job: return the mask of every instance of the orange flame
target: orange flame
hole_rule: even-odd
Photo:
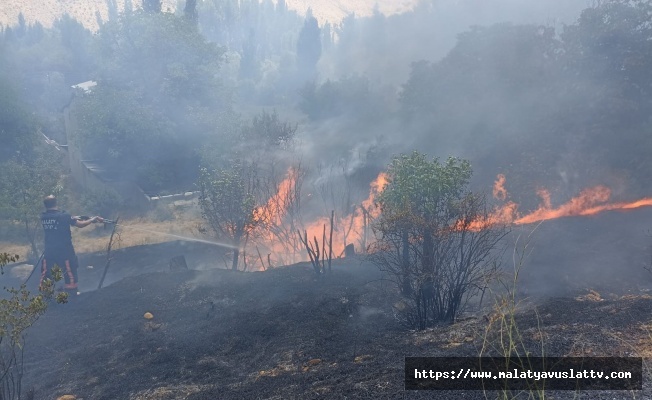
[[[256,217],[261,224],[261,229],[258,235],[263,241],[262,245],[265,251],[272,254],[275,262],[286,262],[289,249],[287,243],[283,243],[278,236],[271,232],[270,227],[284,227],[287,234],[295,235],[297,226],[292,233],[286,218],[290,204],[295,193],[298,175],[296,170],[289,168],[285,178],[278,184],[277,192],[268,199],[265,205],[257,208]],[[388,182],[386,173],[380,173],[376,179],[371,183],[369,195],[351,214],[342,216],[335,216],[333,223],[332,256],[337,257],[344,253],[345,245],[352,243],[358,246],[366,247],[371,221],[379,215],[380,211],[375,204],[376,197],[383,191]],[[324,242],[328,243],[330,230],[330,217],[321,217],[306,224],[304,229],[307,235],[307,239],[312,243],[317,239],[321,252]],[[290,261],[304,261],[308,259],[303,247],[299,254],[295,254],[298,258]],[[326,236],[324,241],[324,232]]]
[[[259,221],[265,224],[275,223],[280,224],[286,213],[291,200],[292,192],[295,188],[297,180],[297,170],[293,168],[289,168],[285,178],[279,183],[276,193],[270,197],[265,205],[257,208],[257,214]]]
[[[473,223],[472,227],[477,229],[488,224],[499,223],[520,225],[529,224],[552,219],[575,216],[584,216],[595,215],[605,211],[620,210],[629,210],[643,207],[652,206],[652,198],[645,198],[631,202],[608,203],[611,196],[611,190],[603,185],[593,187],[582,190],[578,196],[572,198],[567,202],[557,207],[552,206],[550,194],[546,189],[537,189],[537,194],[541,199],[541,203],[537,209],[525,215],[519,215],[517,203],[509,202],[493,211],[485,221]],[[508,194],[504,187],[505,179],[504,175],[499,175],[494,187],[494,197],[503,200],[507,198]]]
[[[508,193],[507,192],[504,186],[506,181],[506,177],[502,174],[497,175],[497,179],[494,184],[493,191],[493,197],[499,200],[505,201],[507,198]]]
[[[380,212],[379,208],[375,204],[376,198],[384,189],[388,182],[388,175],[382,171],[375,180],[371,182],[369,195],[361,204],[361,206],[357,206],[351,214],[334,218],[333,245],[333,252],[334,258],[344,253],[345,246],[352,243],[357,246],[366,247],[368,244],[368,237],[371,220],[379,216]],[[306,225],[306,231],[308,235],[308,239],[313,241],[315,236],[321,245],[323,240],[324,226],[326,226],[327,242],[330,229],[330,218],[323,217]]]

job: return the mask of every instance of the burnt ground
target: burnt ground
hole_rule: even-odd
[[[261,272],[247,273],[216,269],[169,272],[166,265],[170,255],[186,254],[190,268],[203,268],[219,255],[194,256],[198,249],[169,244],[121,250],[110,270],[109,286],[90,292],[97,282],[99,268],[85,269],[94,255],[81,255],[82,281],[88,290],[65,305],[53,305],[29,332],[26,345],[24,389],[34,389],[36,399],[51,399],[70,393],[81,399],[122,399],[145,400],[182,399],[371,399],[486,398],[482,392],[420,392],[404,390],[404,356],[478,356],[486,327],[498,316],[487,311],[470,313],[457,323],[419,332],[409,331],[396,320],[393,307],[396,301],[391,284],[373,267],[360,260],[337,260],[330,275],[318,279],[307,263]],[[547,356],[652,356],[652,297],[645,293],[615,294],[586,292],[573,296],[523,302],[516,317],[524,346],[537,355],[543,350]],[[649,378],[645,380],[643,392],[549,392],[549,398],[652,398]],[[499,341],[492,334],[488,348],[493,353]],[[145,311],[153,313],[153,320],[143,318]]]

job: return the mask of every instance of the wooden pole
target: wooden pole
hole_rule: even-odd
[[[327,257],[326,248],[326,224],[323,225],[322,245],[322,272],[324,273],[326,272],[326,268],[325,263]]]
[[[329,245],[328,264],[328,268],[329,274],[331,271],[332,249],[333,228],[334,216],[334,210],[332,210],[330,220],[330,224]]]
[[[119,217],[115,219],[115,220],[107,249],[107,261],[100,281],[97,289],[101,289],[102,286],[108,271],[111,261],[111,253],[114,235],[115,235],[117,227],[118,227]]]
[[[256,246],[256,249],[262,266],[264,271],[266,270],[266,267],[265,266],[260,252],[258,246]]]

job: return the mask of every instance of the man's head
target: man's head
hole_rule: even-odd
[[[55,209],[57,206],[57,200],[55,196],[53,195],[49,195],[44,198],[43,202],[46,209]]]

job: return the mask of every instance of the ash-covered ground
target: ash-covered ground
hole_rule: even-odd
[[[332,273],[318,279],[308,263],[259,272],[238,272],[222,269],[206,269],[212,259],[220,256],[219,251],[192,244],[171,243],[122,249],[117,255],[107,277],[108,286],[94,291],[100,276],[96,266],[103,255],[81,255],[83,293],[68,304],[54,305],[29,331],[25,355],[24,390],[34,389],[35,399],[53,399],[68,393],[80,399],[311,399],[315,398],[354,399],[486,398],[483,392],[420,392],[404,390],[404,356],[477,356],[483,347],[495,353],[498,340],[494,332],[486,336],[486,326],[497,317],[491,310],[493,299],[488,294],[481,309],[475,306],[456,323],[418,332],[406,329],[395,316],[394,304],[399,300],[391,283],[374,267],[361,258],[335,260]],[[652,296],[642,287],[637,293],[578,289],[556,297],[520,298],[517,319],[522,344],[535,354],[554,356],[652,356]],[[652,394],[647,378],[643,392],[562,392],[548,394],[554,398],[646,398]],[[172,256],[185,254],[191,271],[170,272],[166,264]],[[155,317],[149,321],[143,317],[147,311]],[[83,268],[96,260],[93,270]]]

